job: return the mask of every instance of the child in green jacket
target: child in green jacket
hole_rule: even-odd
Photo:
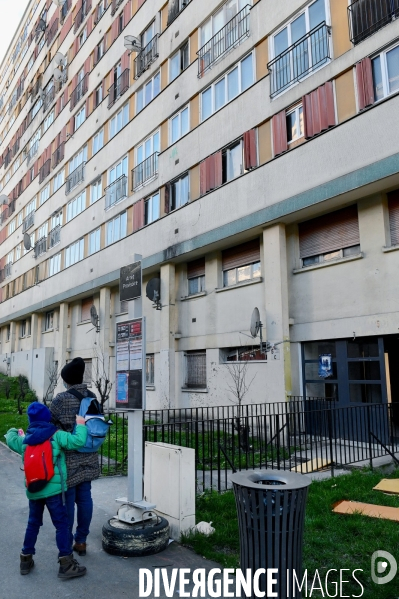
[[[73,557],[72,545],[70,536],[68,516],[63,495],[66,488],[65,482],[67,477],[64,453],[62,449],[76,450],[85,445],[87,434],[84,417],[76,416],[76,430],[74,434],[58,430],[51,422],[51,412],[46,406],[38,402],[33,402],[28,408],[29,425],[25,435],[20,435],[17,429],[13,428],[8,431],[5,436],[7,444],[11,449],[22,455],[23,460],[28,447],[44,443],[47,439],[51,439],[54,470],[54,475],[42,490],[34,493],[26,491],[29,501],[29,517],[23,546],[20,558],[20,571],[22,575],[28,574],[34,565],[33,556],[35,552],[35,546],[40,527],[43,523],[43,508],[47,507],[56,530],[56,541],[59,552],[58,559],[60,565],[58,574],[59,578],[71,578],[81,576],[86,573],[86,568],[79,565]]]

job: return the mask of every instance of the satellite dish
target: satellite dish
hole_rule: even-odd
[[[158,278],[153,278],[148,281],[148,282],[146,286],[146,294],[147,298],[151,301],[155,303],[158,303],[160,299],[160,279]]]
[[[29,234],[27,233],[25,233],[23,238],[23,242],[25,250],[29,251],[30,250],[32,246],[31,245],[31,239]]]
[[[140,52],[142,49],[141,43],[139,38],[129,35],[125,36],[124,37],[124,47],[131,52]]]
[[[257,307],[255,307],[252,313],[251,319],[250,330],[251,335],[255,338],[258,335],[260,327],[260,315],[259,311]]]
[[[97,327],[98,323],[98,316],[97,311],[94,305],[92,305],[90,309],[90,315],[91,323],[95,326]]]
[[[8,205],[9,201],[9,199],[7,195],[3,194],[1,195],[0,196],[0,205]]]
[[[65,67],[67,64],[67,57],[62,54],[61,52],[57,52],[54,57],[54,61],[57,66],[60,66]]]

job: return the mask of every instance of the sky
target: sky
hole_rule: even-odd
[[[0,64],[3,59],[14,34],[17,27],[22,17],[26,7],[28,4],[28,0],[0,0],[0,13],[2,17],[0,20]]]

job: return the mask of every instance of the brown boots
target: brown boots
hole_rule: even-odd
[[[86,567],[80,566],[78,562],[73,558],[73,553],[71,555],[59,558],[58,561],[60,565],[58,575],[59,578],[66,579],[83,576],[87,572]]]
[[[32,558],[32,554],[29,554],[25,555],[21,553],[20,556],[20,574],[23,575],[27,575],[33,567],[34,565],[34,561]]]
[[[79,556],[85,556],[86,554],[86,543],[79,543],[75,542],[73,546],[73,551],[77,552]]]

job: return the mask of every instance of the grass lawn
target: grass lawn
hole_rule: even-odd
[[[331,506],[339,500],[348,499],[376,504],[399,507],[399,497],[385,495],[372,489],[381,480],[389,477],[377,472],[365,471],[356,471],[349,475],[323,481],[313,482],[310,487],[306,512],[304,548],[304,568],[308,569],[311,582],[316,569],[323,581],[328,570],[334,568],[338,570],[348,568],[350,572],[345,572],[344,580],[352,579],[353,584],[345,584],[342,591],[348,596],[360,596],[361,588],[351,577],[351,573],[355,569],[363,569],[355,574],[364,586],[363,599],[397,599],[399,595],[399,572],[392,582],[382,585],[372,583],[370,566],[372,553],[377,550],[386,550],[399,560],[399,523],[356,515],[345,516],[332,513]],[[197,521],[212,521],[216,532],[209,537],[198,534],[183,537],[183,543],[193,548],[197,553],[220,563],[224,567],[239,568],[239,546],[237,518],[233,492],[229,491],[221,495],[214,493],[205,494],[197,498]],[[316,598],[325,596],[318,590],[314,590],[311,596]],[[346,596],[336,594],[333,586],[327,590],[333,596]],[[398,470],[388,478],[399,478]]]

